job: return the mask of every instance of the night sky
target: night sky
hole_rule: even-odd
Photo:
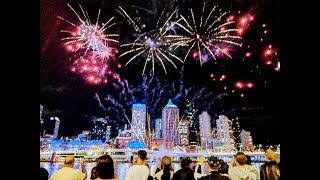
[[[239,116],[241,129],[249,130],[253,137],[254,144],[280,144],[279,92],[280,72],[275,70],[276,64],[280,58],[280,27],[279,2],[260,0],[207,1],[209,7],[217,3],[226,10],[233,12],[241,11],[254,16],[253,20],[242,37],[243,46],[232,49],[232,59],[223,57],[218,59],[216,65],[212,59],[201,66],[198,60],[194,60],[190,54],[185,63],[176,62],[177,70],[167,64],[167,76],[161,66],[155,65],[155,75],[150,74],[151,66],[147,66],[145,76],[142,75],[144,60],[138,58],[125,66],[128,58],[117,58],[125,50],[119,45],[133,40],[134,30],[115,9],[119,5],[134,16],[135,7],[143,7],[138,10],[141,18],[151,30],[156,20],[141,9],[155,9],[155,15],[162,10],[167,1],[139,0],[135,1],[97,0],[84,1],[80,0],[60,0],[52,1],[40,0],[40,102],[44,107],[43,119],[45,123],[40,130],[46,129],[46,133],[53,133],[53,123],[48,120],[50,116],[55,115],[61,119],[59,136],[71,136],[90,129],[90,120],[101,117],[107,118],[113,129],[113,135],[117,132],[117,128],[122,128],[127,122],[124,115],[131,117],[131,108],[133,103],[147,103],[147,107],[152,119],[160,118],[162,109],[170,99],[179,107],[181,116],[185,113],[185,100],[189,99],[195,103],[196,111],[196,117],[203,111],[207,110],[213,119],[217,119],[218,115],[224,114],[231,119]],[[110,61],[110,68],[113,74],[109,75],[107,84],[93,84],[84,79],[83,75],[69,71],[73,62],[69,59],[73,56],[66,51],[60,38],[67,37],[60,30],[69,28],[69,24],[57,18],[58,15],[77,24],[79,21],[69,7],[67,2],[81,15],[79,4],[88,12],[91,21],[95,22],[99,7],[101,11],[99,22],[106,22],[114,15],[116,24],[108,31],[121,35],[116,39],[120,41],[115,47],[120,51],[116,56],[117,61]],[[179,13],[185,15],[189,13],[188,8],[193,7],[196,19],[202,10],[202,1],[185,0],[176,2],[179,6]],[[267,65],[264,53],[268,45],[272,45],[272,50],[278,54],[271,59],[272,63]],[[254,83],[254,87],[239,89],[234,86],[238,81]],[[248,52],[252,52],[249,58],[244,55]],[[222,75],[226,76],[225,80],[219,81]],[[168,7],[175,7],[175,4],[168,4]],[[116,67],[121,63],[121,68]],[[118,79],[111,76],[117,75]],[[97,98],[100,98],[101,105]],[[215,125],[214,120],[211,125]]]

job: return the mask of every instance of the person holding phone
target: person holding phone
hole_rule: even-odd
[[[249,179],[256,180],[259,178],[257,170],[255,167],[247,165],[246,163],[247,161],[247,156],[242,152],[238,152],[235,156],[235,161],[233,158],[231,159],[228,171],[228,175],[230,180],[234,180]]]
[[[81,166],[81,171],[74,169],[73,168],[75,164],[75,157],[72,155],[67,155],[64,162],[64,167],[53,173],[51,177],[51,180],[65,180],[69,179],[78,180],[82,180],[86,179],[87,175],[87,172],[84,163],[84,159],[81,158],[79,162]]]

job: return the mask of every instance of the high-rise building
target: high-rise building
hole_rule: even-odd
[[[199,126],[200,134],[201,146],[203,149],[207,149],[211,147],[210,145],[214,142],[212,141],[211,128],[211,116],[206,112],[208,111],[203,111],[199,116]]]
[[[155,121],[155,123],[154,139],[161,139],[162,138],[161,133],[162,135],[162,130],[161,132],[162,128],[162,123],[160,117],[159,119],[155,119],[154,123]]]
[[[217,139],[218,141],[223,143],[224,144],[224,148],[226,152],[232,152],[234,149],[234,143],[235,145],[234,139],[232,127],[232,121],[228,119],[229,118],[224,115],[219,115],[219,119],[216,120],[217,130]]]
[[[180,121],[178,129],[179,135],[178,134],[179,139],[179,143],[177,144],[181,145],[185,145],[185,146],[189,145],[189,121],[184,119]]]
[[[92,120],[91,135],[91,140],[101,140],[103,143],[106,142],[106,137],[107,125],[107,121],[103,118],[97,118],[99,119]]]
[[[240,135],[241,143],[242,147],[242,151],[248,151],[253,150],[253,144],[252,137],[249,131],[247,131],[243,129],[242,128]]]
[[[109,142],[110,137],[111,133],[111,126],[107,126],[106,135],[106,142]]]
[[[164,141],[168,141],[173,142],[173,144],[175,147],[178,143],[178,130],[179,112],[179,108],[175,105],[172,102],[170,98],[166,106],[163,108],[162,113],[162,138]],[[167,147],[168,149],[174,147]]]
[[[233,119],[232,118],[233,131],[235,143],[237,144],[241,142],[240,137],[240,129],[239,118],[237,117]]]
[[[146,118],[147,114],[146,109],[146,105],[144,104],[133,104],[132,109],[132,117],[131,122],[132,128],[131,126],[132,134],[131,132],[132,138],[131,140],[137,142],[145,143],[146,125]]]
[[[197,144],[196,138],[197,140],[196,131],[195,122],[195,118],[194,113],[195,115],[194,103],[190,101],[187,98],[186,103],[186,108],[185,115],[186,113],[186,118],[189,122],[189,144],[192,146],[198,145]]]
[[[218,138],[217,137],[217,128],[215,127],[213,127],[211,131],[211,137],[214,139]]]

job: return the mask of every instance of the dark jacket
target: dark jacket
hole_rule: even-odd
[[[222,176],[218,171],[211,171],[209,174],[209,175],[204,176],[198,179],[199,180],[228,180],[230,179],[226,176]]]
[[[278,168],[278,165],[276,161],[268,161],[270,162],[265,162],[264,164],[260,166],[260,180],[278,180],[279,178],[276,173],[276,169]]]
[[[195,180],[194,175],[194,171],[192,169],[188,168],[183,168],[179,170],[174,173],[172,180]]]
[[[90,180],[93,180],[97,178],[96,173],[96,167],[93,167],[91,171]]]

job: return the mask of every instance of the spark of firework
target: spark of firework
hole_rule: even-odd
[[[109,60],[111,59],[115,60],[115,54],[118,53],[118,50],[110,46],[109,46],[111,42],[118,43],[118,41],[112,38],[120,35],[117,34],[106,34],[105,32],[108,28],[112,27],[115,23],[111,23],[114,17],[111,18],[105,23],[100,26],[98,22],[100,14],[100,8],[97,16],[96,23],[91,23],[89,17],[88,12],[85,12],[80,4],[79,6],[84,16],[83,20],[76,11],[68,4],[68,6],[74,13],[77,17],[80,22],[80,25],[76,25],[76,23],[71,22],[62,17],[58,16],[58,18],[70,24],[74,27],[74,31],[65,30],[61,30],[61,32],[70,34],[70,36],[61,39],[64,43],[66,50],[76,53],[73,58],[70,59],[74,61],[71,70],[73,72],[78,72],[84,75],[84,77],[88,82],[98,84],[102,82],[107,83],[107,74],[112,74],[108,67],[109,67]]]
[[[99,10],[96,22],[95,24],[91,23],[89,17],[88,13],[84,11],[80,4],[79,6],[84,16],[83,20],[76,11],[68,3],[68,7],[74,12],[81,24],[77,25],[69,21],[62,17],[58,16],[58,18],[70,24],[74,27],[74,31],[64,30],[60,31],[64,33],[69,33],[71,36],[60,39],[67,42],[63,43],[69,51],[75,52],[85,49],[84,55],[91,50],[100,54],[107,54],[106,48],[107,48],[109,42],[113,42],[118,43],[118,41],[111,38],[119,36],[118,34],[105,34],[104,32],[109,28],[116,24],[111,22],[115,17],[110,18],[106,23],[102,24],[102,26],[98,25],[99,18],[100,14],[100,8]],[[105,58],[108,56],[103,56],[101,57]]]
[[[93,52],[89,52],[86,56],[81,56],[75,60],[74,61],[72,66],[71,69],[72,72],[76,72],[82,74],[87,82],[97,84],[103,83],[107,83],[107,75],[114,76],[118,76],[110,70],[109,69],[109,62],[105,59],[103,59],[97,58],[97,55],[94,55]],[[108,51],[112,51],[114,50],[108,47]],[[113,57],[115,55],[111,53],[110,53]]]
[[[192,57],[200,59],[200,64],[201,66],[205,60],[206,62],[208,57],[207,52],[216,60],[217,52],[221,53],[225,55],[230,58],[232,58],[230,54],[227,50],[228,46],[241,46],[241,44],[237,42],[242,38],[234,33],[239,30],[231,27],[230,26],[236,22],[231,19],[228,19],[227,22],[222,22],[222,18],[228,13],[224,12],[220,9],[216,10],[218,6],[216,6],[211,10],[206,18],[204,18],[204,15],[206,3],[204,3],[201,16],[200,21],[197,25],[194,14],[192,8],[190,9],[191,19],[192,24],[182,15],[180,15],[181,18],[174,23],[184,30],[188,35],[189,39],[182,44],[189,44],[189,48],[184,58],[184,62],[191,51],[196,48],[195,54],[194,52]],[[215,16],[212,14],[218,10],[218,15]],[[180,23],[181,19],[184,23]],[[213,17],[217,18],[213,20],[212,16]]]
[[[126,51],[119,56],[119,58],[126,55],[130,54],[134,54],[127,62],[125,65],[127,65],[133,60],[140,57],[145,59],[142,75],[144,75],[147,64],[150,62],[152,63],[152,73],[154,76],[155,64],[158,60],[161,64],[166,75],[167,71],[165,66],[164,61],[165,60],[173,65],[177,69],[176,65],[172,59],[178,60],[182,63],[184,62],[177,56],[170,52],[173,49],[168,47],[172,45],[181,46],[187,45],[184,43],[188,38],[178,35],[172,35],[167,32],[170,31],[175,31],[172,27],[176,24],[172,21],[174,13],[177,13],[177,9],[167,18],[161,27],[159,27],[159,22],[162,15],[165,9],[162,12],[156,24],[156,28],[150,31],[143,32],[141,23],[137,23],[124,9],[119,6],[118,12],[128,20],[129,24],[132,24],[136,32],[139,33],[139,37],[135,39],[133,43],[122,44],[121,47],[131,47],[130,50]]]

